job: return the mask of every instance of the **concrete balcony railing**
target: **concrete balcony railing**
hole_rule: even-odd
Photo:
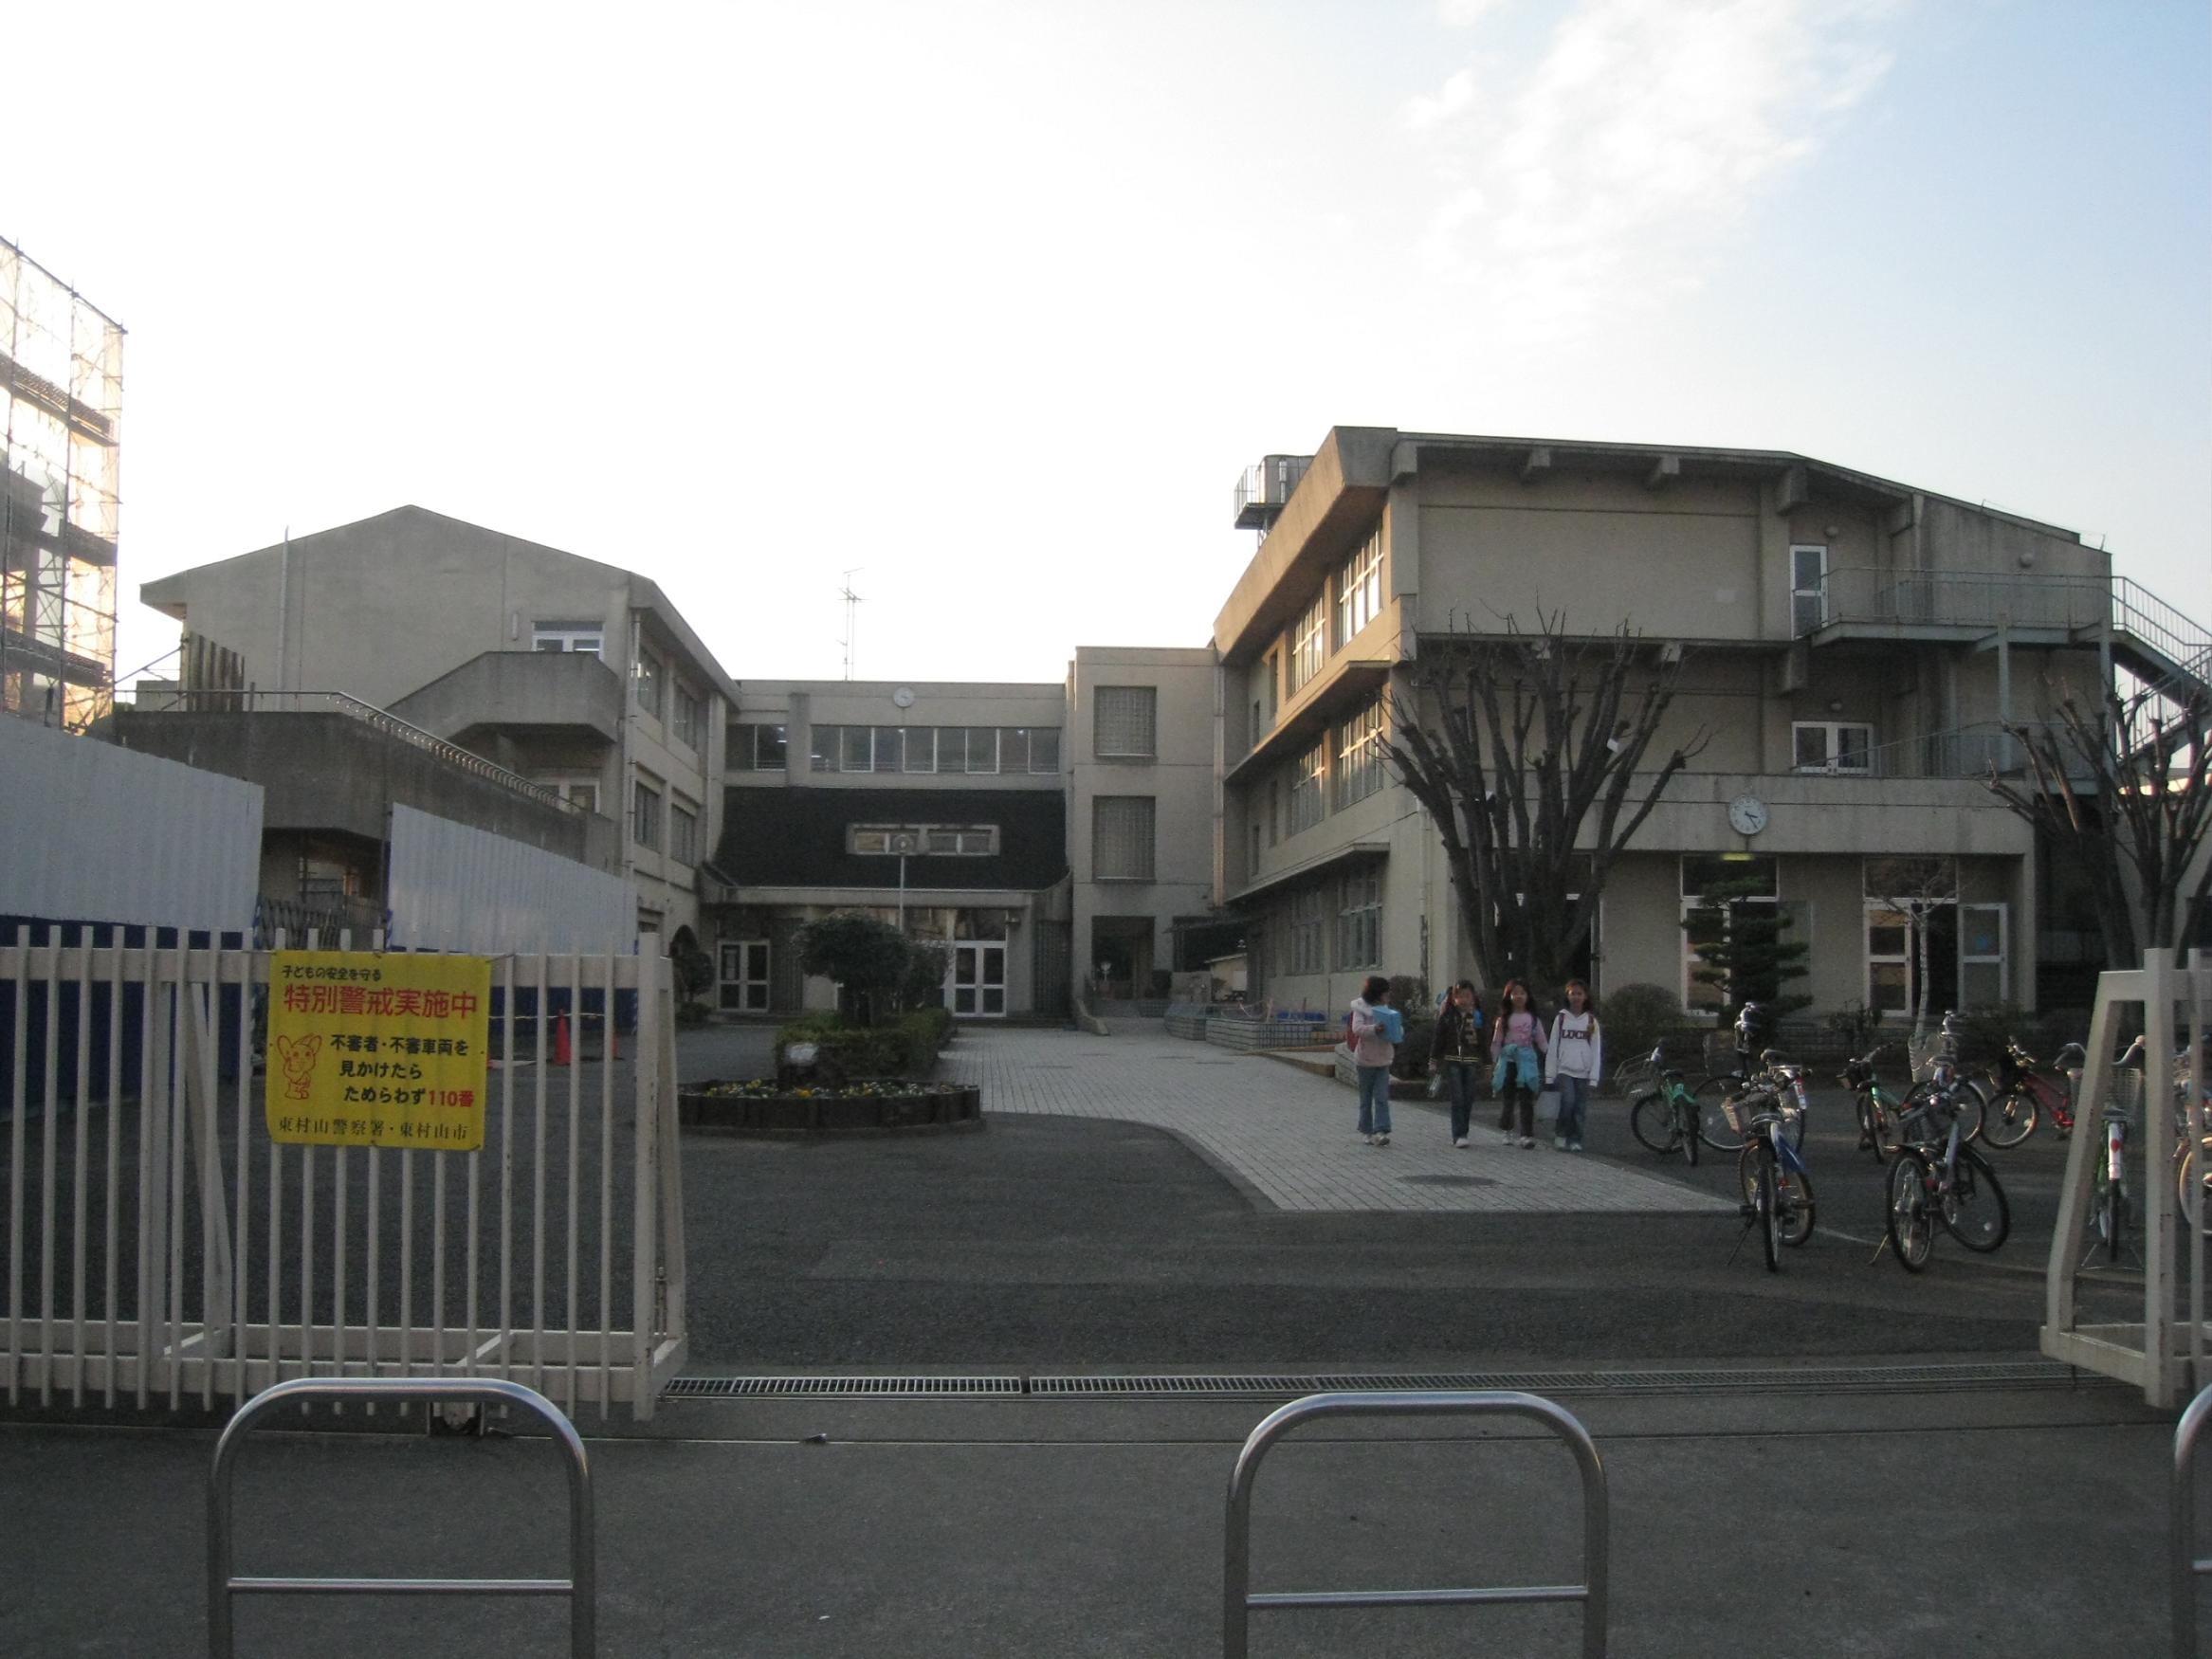
[[[593,652],[489,651],[477,656],[393,703],[393,713],[443,738],[465,741],[468,735],[554,731],[593,735],[610,745],[618,741],[624,707],[622,680]]]
[[[2087,630],[2114,620],[2112,584],[2101,576],[2003,574],[1965,572],[1927,572],[1905,574],[1871,567],[1847,567],[1828,571],[1817,592],[1801,592],[1795,600],[1793,630],[1803,635],[1836,624],[1872,624],[1903,627]]]

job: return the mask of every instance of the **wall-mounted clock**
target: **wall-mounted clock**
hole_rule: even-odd
[[[1766,805],[1756,796],[1746,793],[1736,797],[1728,804],[1728,816],[1730,826],[1739,833],[1747,837],[1759,834],[1769,823],[1769,811]]]

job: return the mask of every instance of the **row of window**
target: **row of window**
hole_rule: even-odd
[[[998,827],[971,825],[853,825],[848,829],[848,851],[857,855],[883,856],[991,856],[998,852]]]
[[[632,783],[631,837],[641,847],[665,853],[671,862],[686,866],[696,865],[701,857],[699,810],[679,796],[666,800],[661,782],[642,775]]]
[[[1060,729],[947,726],[818,725],[812,728],[811,770],[818,773],[1056,774],[1060,769]]]
[[[1290,897],[1286,926],[1272,931],[1271,968],[1274,973],[1294,975],[1373,968],[1380,958],[1381,866],[1368,865],[1331,883],[1304,887]]]
[[[1379,792],[1387,780],[1385,727],[1381,700],[1377,697],[1289,761],[1286,822],[1283,778],[1271,779],[1264,810],[1252,818],[1250,830],[1255,865],[1264,843],[1270,847],[1320,824],[1332,810],[1342,810]]]
[[[705,702],[702,696],[679,676],[672,675],[661,660],[650,651],[641,648],[632,672],[634,703],[643,712],[667,721],[671,738],[696,753],[703,753],[706,732]],[[602,625],[589,622],[545,621],[533,625],[533,649],[541,653],[588,652],[605,658],[605,632]]]
[[[1287,690],[1291,694],[1318,675],[1329,653],[1344,649],[1358,633],[1380,614],[1383,597],[1383,530],[1379,524],[1364,543],[1353,553],[1324,585],[1292,629]],[[1271,681],[1274,668],[1271,658],[1268,673]]]

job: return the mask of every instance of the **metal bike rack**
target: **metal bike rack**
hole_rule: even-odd
[[[568,1417],[545,1396],[523,1385],[497,1378],[313,1377],[282,1381],[254,1397],[234,1414],[218,1441],[210,1481],[208,1516],[210,1652],[213,1659],[229,1659],[233,1652],[232,1596],[243,1594],[335,1595],[470,1594],[503,1595],[567,1595],[570,1600],[571,1649],[574,1659],[587,1659],[595,1652],[595,1545],[590,1473],[584,1446]],[[284,1405],[358,1401],[461,1403],[520,1407],[545,1421],[565,1454],[570,1498],[570,1576],[567,1579],[313,1577],[236,1577],[232,1571],[232,1480],[236,1459],[247,1431],[258,1419]]]
[[[2174,1442],[2169,1568],[2173,1651],[2178,1659],[2199,1659],[2196,1577],[2212,1573],[2212,1559],[2199,1559],[2196,1554],[2195,1532],[2196,1509],[2195,1463],[2196,1443],[2207,1421],[2212,1419],[2212,1386],[2197,1395],[2178,1422]]]
[[[1323,1393],[1293,1401],[1271,1413],[1253,1430],[1238,1453],[1228,1493],[1224,1563],[1224,1659],[1246,1659],[1250,1613],[1254,1610],[1580,1601],[1583,1604],[1582,1659],[1602,1659],[1607,1648],[1608,1502],[1604,1471],[1595,1445],[1581,1422],[1558,1404],[1537,1395],[1514,1391]],[[1578,1462],[1583,1492],[1583,1584],[1389,1591],[1250,1593],[1251,1496],[1260,1463],[1270,1449],[1294,1428],[1317,1418],[1336,1416],[1435,1416],[1512,1415],[1534,1419],[1566,1443]]]

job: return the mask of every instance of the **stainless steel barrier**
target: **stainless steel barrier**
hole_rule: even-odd
[[[460,1594],[514,1595],[567,1595],[570,1599],[571,1651],[576,1659],[587,1659],[595,1652],[595,1546],[590,1473],[585,1448],[568,1417],[545,1396],[523,1385],[495,1378],[298,1378],[273,1385],[239,1409],[218,1440],[210,1482],[208,1520],[210,1652],[213,1659],[229,1659],[233,1652],[232,1596],[243,1594]],[[567,1579],[293,1577],[238,1577],[232,1573],[232,1475],[247,1431],[260,1419],[283,1404],[355,1402],[500,1404],[521,1408],[544,1420],[566,1454],[570,1500],[571,1577]]]
[[[2173,1651],[2178,1659],[2199,1659],[2196,1577],[2212,1573],[2212,1559],[2199,1559],[2196,1554],[2196,1505],[2195,1463],[2196,1444],[2207,1421],[2212,1419],[2212,1386],[2199,1393],[2179,1420],[2174,1440],[2169,1572]]]
[[[1234,1466],[1227,1502],[1224,1573],[1224,1659],[1246,1659],[1250,1613],[1254,1610],[1580,1601],[1583,1604],[1583,1659],[1601,1659],[1606,1650],[1608,1553],[1608,1498],[1601,1460],[1586,1430],[1569,1412],[1542,1396],[1512,1391],[1324,1393],[1293,1401],[1265,1418],[1246,1440]],[[1518,1415],[1538,1421],[1569,1446],[1579,1465],[1583,1493],[1583,1583],[1571,1585],[1417,1590],[1250,1594],[1250,1532],[1252,1493],[1259,1464],[1272,1445],[1295,1427],[1323,1416]]]

